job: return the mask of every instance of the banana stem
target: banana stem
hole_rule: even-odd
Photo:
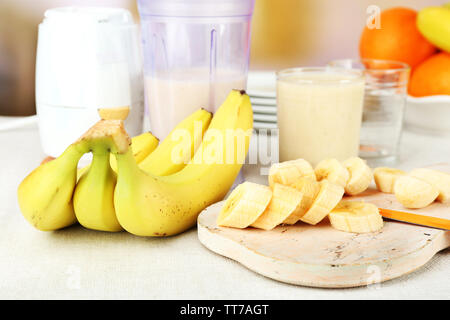
[[[62,161],[66,162],[68,167],[74,167],[76,168],[81,157],[86,153],[90,151],[88,143],[85,141],[78,141],[69,146],[63,153],[60,157]]]
[[[140,175],[137,173],[143,174],[143,173],[136,162],[131,148],[130,148],[124,153],[119,153],[115,154],[115,155],[117,162],[117,169],[119,178],[122,177],[136,177]]]
[[[101,179],[106,179],[107,175],[109,171],[113,172],[110,165],[110,156],[108,151],[105,152],[103,148],[102,148],[100,152],[96,148],[92,150],[93,156],[90,171],[99,173],[98,177]]]
[[[83,135],[75,144],[81,144],[86,143],[90,149],[99,148],[106,148],[108,152],[117,153],[124,153],[128,150],[131,143],[131,139],[126,132],[123,125],[123,121],[115,120],[100,120]]]

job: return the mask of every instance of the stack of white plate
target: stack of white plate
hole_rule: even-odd
[[[276,77],[275,72],[271,72],[253,71],[248,74],[247,92],[250,97],[253,109],[254,117],[254,127],[256,130],[261,129],[273,129],[277,128],[277,115],[276,92]]]

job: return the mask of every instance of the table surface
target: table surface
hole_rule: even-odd
[[[146,299],[351,299],[365,299],[450,298],[450,249],[441,251],[432,260],[419,270],[408,275],[374,286],[346,289],[324,289],[295,286],[277,282],[254,273],[238,263],[211,252],[200,244],[195,228],[180,235],[168,238],[144,238],[125,233],[110,233],[87,230],[77,225],[57,232],[40,232],[29,225],[20,214],[16,198],[17,186],[26,175],[37,166],[44,156],[41,149],[36,124],[29,127],[0,133],[0,143],[3,147],[0,159],[0,259],[0,298],[7,299],[19,298],[94,299],[127,298]],[[450,138],[434,136],[405,131],[402,137],[398,167],[406,169],[442,162],[450,162]],[[258,180],[259,167],[247,165],[243,175],[249,180]],[[0,116],[0,123],[7,118]]]

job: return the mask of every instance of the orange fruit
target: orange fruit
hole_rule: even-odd
[[[411,9],[398,7],[389,9],[380,13],[380,29],[370,29],[366,26],[361,36],[359,49],[361,58],[381,59],[401,61],[408,64],[413,68],[428,57],[435,53],[436,48],[423,37],[416,27],[416,20],[417,12]]]
[[[410,95],[418,97],[433,95],[450,95],[450,53],[442,52],[434,55],[427,59],[415,68],[411,77],[408,91]]]

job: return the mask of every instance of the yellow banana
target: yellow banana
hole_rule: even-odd
[[[103,161],[108,156],[102,151],[97,151],[93,148],[94,159],[88,170],[80,179],[75,190],[74,199],[74,208],[78,221],[85,227],[90,229],[115,232],[123,230],[117,219],[114,207],[114,190],[116,183],[116,179],[117,163],[115,157],[111,155],[111,166]],[[181,152],[184,152],[183,157],[188,157],[187,160],[191,159],[191,151],[195,148],[193,144],[198,143],[202,138],[204,131],[209,124],[211,118],[211,114],[205,110],[201,109],[190,116],[180,123],[164,141],[154,150],[158,142],[157,138],[150,134],[138,136],[132,139],[132,147],[135,160],[138,164],[144,162],[143,167],[147,166],[148,172],[155,174],[170,174],[181,170],[184,164],[173,163],[170,159],[172,153],[178,147]],[[181,133],[185,135],[185,140],[180,142],[175,142],[174,135]],[[198,122],[200,130],[195,128],[196,121]]]
[[[126,106],[127,107],[111,108],[100,108],[97,110],[100,117],[105,120],[126,120],[128,116],[130,111],[130,107]]]
[[[115,128],[115,132],[106,136],[110,141],[110,147],[104,148],[104,152],[108,152],[108,148],[116,155],[118,170],[117,182],[114,195],[114,205],[119,223],[125,230],[136,235],[145,236],[165,236],[177,234],[195,225],[198,214],[207,206],[222,199],[232,185],[241,168],[248,150],[253,120],[252,110],[249,97],[243,92],[233,90],[216,113],[200,146],[190,163],[182,170],[169,176],[157,176],[143,172],[136,163],[127,142],[128,136],[123,133],[123,123],[121,128]],[[232,138],[238,133],[243,138]]]
[[[202,138],[210,123],[212,117],[211,113],[203,109],[200,109],[179,123],[156,149],[156,150],[142,161],[139,166],[143,170],[149,173],[160,176],[166,176],[177,172],[184,168],[191,159],[200,144]]]
[[[29,174],[21,183],[18,188],[18,202],[22,213],[26,220],[36,228],[43,231],[50,231],[60,229],[68,226],[76,222],[72,199],[74,189],[76,184],[77,176],[77,165],[79,160],[84,153],[88,152],[89,148],[88,144],[84,140],[79,140],[67,148],[62,155],[55,159],[41,165]]]
[[[404,171],[397,169],[385,167],[379,167],[374,169],[373,173],[375,182],[378,190],[384,193],[394,193],[394,186],[397,179],[402,176],[407,174]]]
[[[410,172],[409,175],[418,178],[427,182],[433,186],[438,189],[439,193],[437,200],[443,203],[450,203],[450,174],[436,170],[434,170],[427,168],[418,168]]]
[[[286,218],[295,213],[301,201],[303,196],[301,192],[293,188],[276,183],[273,187],[273,191],[272,198],[269,204],[263,213],[258,217],[256,221],[251,224],[252,227],[258,228],[266,230],[270,230],[274,228],[278,225],[282,223]]]
[[[439,193],[438,189],[432,185],[427,182],[417,178],[410,176],[402,176],[396,180],[394,188],[394,193],[396,198],[404,207],[416,209],[425,207],[429,205],[438,197]]]
[[[331,224],[335,229],[347,232],[360,233],[374,232],[380,230],[383,226],[383,220],[377,207],[373,204],[356,201],[342,201],[330,212],[329,217]]]
[[[158,138],[157,138],[150,132],[146,132],[132,138],[131,141],[131,146],[135,160],[139,164],[157,149],[159,142]],[[111,153],[110,158],[110,164],[113,171],[117,172],[117,165],[115,157]]]
[[[300,178],[293,184],[290,186],[301,192],[303,196],[300,203],[295,211],[284,220],[283,223],[288,224],[294,224],[298,222],[308,210],[312,205],[320,189],[320,183],[314,180],[306,178]]]
[[[73,197],[74,209],[78,222],[85,227],[89,229],[114,232],[123,230],[116,217],[113,198],[115,185],[117,180],[115,171],[117,170],[116,159],[109,153],[105,153],[103,149],[97,146],[101,142],[97,141],[92,148],[93,158],[92,163],[88,166],[82,169],[82,173],[78,180]],[[132,138],[132,142],[131,147],[133,151],[133,155],[137,163],[140,162],[157,147],[159,140],[150,133],[147,132]],[[98,130],[99,124],[95,128]],[[86,135],[90,135],[89,130]]]
[[[279,183],[284,185],[289,186],[296,182],[299,178],[307,178],[315,181],[316,177],[313,169],[310,163],[303,159],[299,159],[295,160],[287,161],[281,163],[277,163],[272,165],[269,170],[269,184],[272,188],[275,183]]]
[[[446,5],[437,7],[427,7],[419,11],[417,15],[417,20],[416,24],[421,34],[430,42],[437,47],[445,51],[450,52],[450,7],[447,3]]]
[[[318,194],[312,205],[305,214],[301,217],[301,221],[314,225],[318,223],[330,213],[339,202],[342,198],[344,193],[344,188],[339,185],[332,183],[327,180],[324,180],[319,183],[321,184],[319,193]]]
[[[217,224],[220,226],[224,226],[238,228],[246,228],[257,220],[267,208],[272,197],[272,192],[269,187],[249,182],[244,182],[236,187],[230,194],[222,208],[217,220]]]
[[[343,162],[344,167],[348,170],[349,174],[349,178],[345,186],[345,193],[349,195],[356,195],[360,193],[365,191],[369,186],[373,178],[372,169],[367,165],[365,161],[358,157],[352,157]]]
[[[349,178],[349,173],[347,169],[336,159],[327,159],[319,162],[315,168],[315,172],[317,180],[320,181],[325,179],[331,182],[340,186],[345,187]]]
[[[85,227],[90,229],[104,231],[119,231],[123,230],[118,221],[115,213],[113,196],[116,183],[116,174],[112,169],[110,165],[110,154],[102,151],[98,152],[94,149],[92,162],[88,170],[79,180],[76,186],[73,198],[74,209],[78,222]]]

